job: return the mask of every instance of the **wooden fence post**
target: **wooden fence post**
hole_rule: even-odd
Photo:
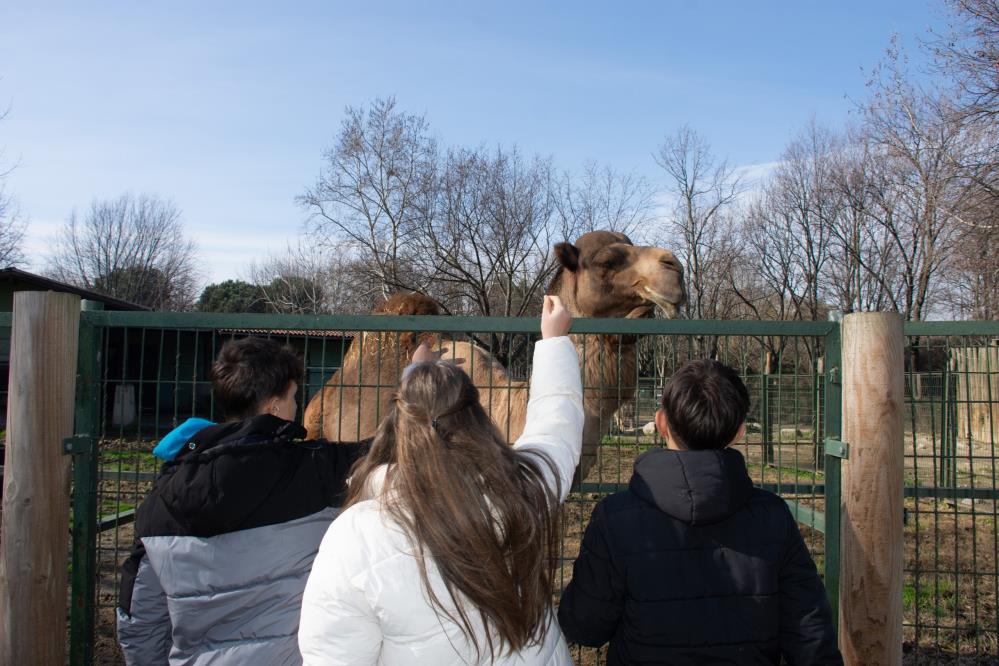
[[[14,295],[6,445],[4,472],[2,528],[0,532],[0,664],[65,664],[67,652],[66,632],[70,502],[69,489],[70,456],[63,453],[63,439],[72,435],[80,305],[79,296],[52,292],[19,292]]]
[[[902,414],[904,405],[903,364],[904,337],[901,317],[890,313],[858,313],[844,316],[842,327],[842,439],[849,444],[849,456],[842,465],[843,510],[839,642],[846,664],[867,665],[901,665],[902,648],[903,511],[903,437]]]

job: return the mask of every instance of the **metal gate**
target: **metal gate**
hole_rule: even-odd
[[[303,404],[339,366],[352,341],[362,334],[383,342],[411,332],[437,331],[451,340],[471,340],[502,360],[515,378],[527,379],[538,319],[436,317],[249,315],[107,312],[87,309],[81,316],[75,437],[67,444],[74,457],[74,499],[72,564],[71,664],[121,663],[113,630],[119,567],[131,546],[133,513],[155,478],[159,466],[150,454],[154,442],[187,416],[214,417],[209,378],[211,361],[224,341],[234,336],[263,335],[294,345],[306,359],[307,379],[302,389]],[[751,392],[750,432],[739,446],[756,485],[780,494],[790,506],[825,579],[829,599],[835,609],[839,596],[840,458],[846,449],[840,443],[840,331],[837,322],[677,321],[654,320],[576,320],[573,329],[583,349],[636,343],[639,361],[633,376],[620,378],[616,391],[628,397],[621,412],[627,415],[603,424],[595,467],[572,491],[564,509],[559,583],[566,583],[592,508],[601,497],[626,487],[634,457],[659,443],[655,435],[642,431],[656,407],[666,378],[687,358],[711,355],[739,370]],[[603,664],[601,651],[573,647],[576,663]]]

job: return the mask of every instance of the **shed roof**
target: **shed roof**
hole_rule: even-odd
[[[351,339],[356,336],[356,331],[332,330],[300,329],[268,329],[256,328],[250,329],[238,328],[222,329],[218,331],[221,334],[254,335],[287,336],[292,337],[335,338]]]
[[[142,305],[123,300],[92,290],[72,285],[46,277],[38,275],[13,267],[0,269],[0,282],[6,282],[14,285],[14,291],[41,290],[75,294],[84,299],[103,303],[106,309],[121,311],[147,311],[151,309]]]

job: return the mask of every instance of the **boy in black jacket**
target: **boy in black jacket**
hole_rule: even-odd
[[[306,429],[293,421],[297,408],[295,397],[303,375],[303,363],[294,351],[268,339],[248,338],[225,343],[212,369],[214,398],[229,420],[217,426],[200,420],[180,436],[168,437],[167,463],[135,516],[136,543],[130,558],[123,564],[117,620],[118,638],[127,664],[301,664],[297,634],[303,590],[321,540],[339,510],[351,464],[367,449],[367,443],[334,445],[322,440],[303,441]]]
[[[599,501],[586,530],[572,578],[562,595],[558,618],[568,641],[596,647],[609,642],[608,666],[631,664],[780,664],[782,656],[788,664],[842,664],[824,588],[790,511],[780,497],[752,486],[742,455],[728,446],[743,439],[749,403],[748,391],[734,370],[714,360],[697,360],[684,365],[667,384],[655,423],[668,448],[648,451],[637,459],[628,489]]]

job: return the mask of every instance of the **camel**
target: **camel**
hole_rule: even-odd
[[[417,346],[423,341],[444,352],[441,358],[458,363],[471,377],[480,392],[480,401],[508,442],[514,442],[524,429],[529,384],[511,379],[504,368],[488,352],[466,340],[446,340],[438,333],[359,332],[345,355],[341,367],[307,405],[304,418],[309,438],[322,437],[335,441],[359,440],[372,436],[381,418],[387,411],[392,392]],[[627,236],[619,232],[595,231],[583,235],[573,243],[558,243],[554,249],[559,265],[547,293],[559,295],[574,318],[651,318],[657,305],[669,317],[674,317],[685,299],[681,265],[673,253],[661,248],[635,246]],[[585,419],[582,456],[578,478],[584,478],[596,460],[597,449],[618,408],[633,397],[636,372],[636,336],[572,335],[582,365]],[[376,314],[413,315],[441,314],[434,299],[418,294],[396,294],[374,310]]]

